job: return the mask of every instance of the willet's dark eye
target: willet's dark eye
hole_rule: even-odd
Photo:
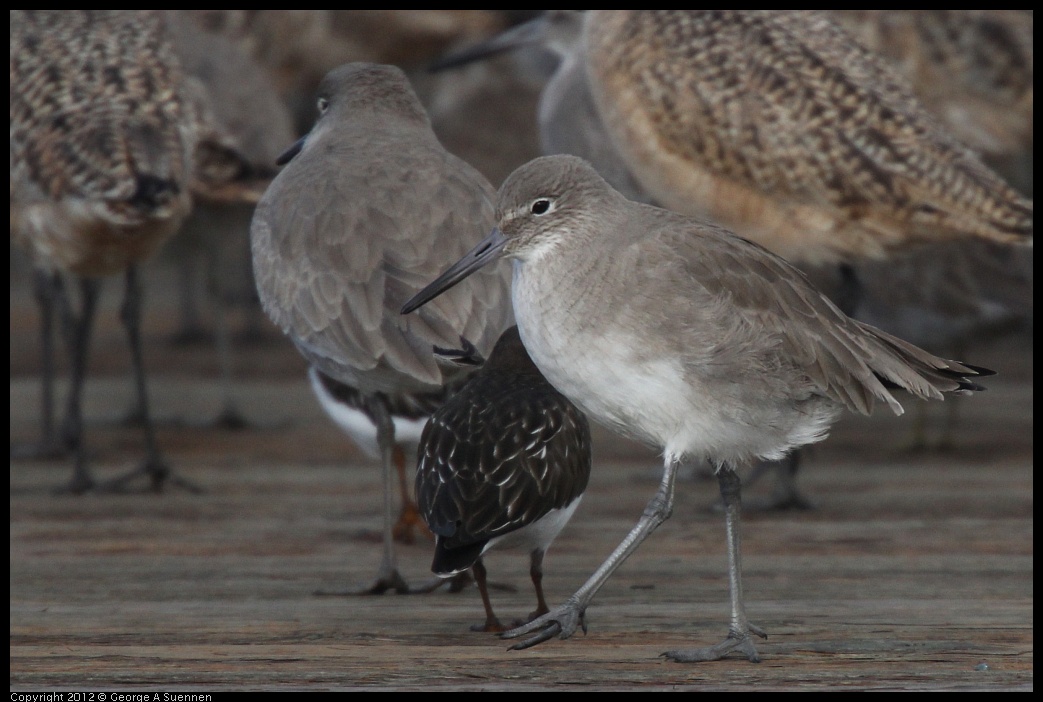
[[[321,97],[317,99],[317,107],[320,114],[324,114],[327,109],[328,109],[329,103],[328,99]]]
[[[550,201],[546,199],[538,199],[531,204],[531,212],[536,215],[541,215],[546,213],[550,208]]]

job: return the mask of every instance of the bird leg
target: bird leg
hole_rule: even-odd
[[[20,459],[49,459],[58,458],[68,454],[71,448],[67,438],[56,430],[54,418],[54,389],[55,381],[54,354],[54,319],[56,306],[59,302],[66,304],[62,279],[58,273],[36,268],[34,272],[34,294],[38,302],[41,313],[41,344],[42,378],[41,417],[41,435],[39,441],[26,444],[11,445],[11,458]]]
[[[812,510],[816,507],[800,490],[797,485],[796,478],[801,462],[801,449],[796,449],[784,458],[776,461],[759,461],[750,472],[744,482],[747,489],[769,471],[774,472],[777,477],[771,496],[766,499],[754,500],[747,498],[745,508],[746,512],[766,512],[790,510]]]
[[[613,552],[581,587],[561,605],[523,625],[502,633],[501,638],[517,638],[536,632],[533,636],[511,646],[509,650],[519,650],[531,647],[557,636],[562,639],[568,639],[580,626],[586,634],[585,611],[593,597],[613,573],[659,525],[663,523],[671,514],[674,496],[674,485],[678,467],[678,461],[669,456],[664,463],[664,472],[659,489],[647,506],[638,522]]]
[[[371,396],[366,398],[364,408],[377,430],[377,437],[381,455],[384,498],[383,557],[381,565],[375,580],[371,585],[356,589],[331,591],[318,590],[313,593],[318,596],[335,596],[381,594],[393,589],[396,594],[427,594],[444,587],[451,593],[460,592],[473,582],[471,574],[467,570],[450,578],[432,578],[420,585],[410,586],[398,571],[394,552],[395,528],[392,524],[393,507],[392,502],[392,462],[397,463],[403,501],[407,502],[409,492],[405,477],[405,455],[395,443],[394,424],[384,402],[379,397]],[[419,512],[413,500],[408,500],[407,509],[410,504],[419,518]]]
[[[371,595],[382,594],[392,589],[396,594],[409,594],[413,592],[398,570],[396,561],[393,536],[392,499],[393,488],[392,469],[395,431],[392,419],[385,403],[379,396],[370,395],[365,398],[364,409],[376,428],[378,444],[380,450],[383,488],[383,551],[381,564],[375,581],[370,585],[355,590],[343,591],[316,591],[315,595]]]
[[[534,588],[537,599],[537,609],[529,614],[528,621],[532,621],[538,617],[549,612],[549,608],[546,602],[542,586],[543,573],[542,568],[543,557],[545,552],[539,548],[532,551],[530,558],[530,575]]]
[[[751,662],[761,662],[750,636],[751,632],[762,638],[768,638],[763,630],[749,623],[745,610],[741,582],[741,541],[740,537],[741,481],[736,472],[727,464],[722,464],[717,471],[720,490],[725,508],[727,545],[729,564],[729,579],[731,606],[731,622],[727,636],[722,642],[710,647],[665,652],[661,655],[677,662],[692,662],[718,660],[733,651],[742,652]]]
[[[82,278],[80,282],[81,294],[81,307],[79,317],[73,312],[70,301],[66,298],[62,307],[63,329],[70,355],[70,385],[65,418],[62,431],[63,438],[74,454],[74,471],[70,483],[58,492],[81,494],[93,488],[95,482],[89,471],[87,452],[83,438],[82,391],[85,378],[87,355],[100,283],[95,279]]]
[[[381,456],[384,500],[383,554],[382,561],[376,582],[369,589],[369,594],[381,594],[390,589],[399,594],[409,593],[409,586],[397,569],[392,530],[392,466],[395,443],[394,437],[395,431],[393,422],[389,412],[383,401],[377,398],[367,398],[366,407],[368,413],[376,425]]]
[[[504,632],[507,628],[498,619],[494,614],[488,591],[487,582],[487,573],[482,559],[479,557],[472,566],[473,577],[479,591],[482,600],[486,615],[486,620],[484,624],[478,624],[470,626],[472,631],[486,632]]]
[[[394,448],[394,460],[399,480],[399,487],[402,503],[402,508],[398,518],[392,529],[393,537],[399,543],[410,544],[414,543],[414,527],[428,538],[433,540],[433,535],[423,521],[416,502],[412,498],[410,488],[406,476],[406,456],[400,445],[396,444]]]
[[[142,474],[148,478],[150,490],[160,492],[167,483],[181,487],[193,493],[201,493],[203,489],[176,475],[162,456],[155,438],[155,431],[149,409],[141,342],[140,322],[141,318],[141,291],[136,266],[129,266],[126,272],[126,291],[120,317],[127,331],[132,360],[136,391],[137,405],[141,412],[146,454],[145,462],[136,469],[101,486],[99,490],[118,492],[125,490],[127,483]]]
[[[215,237],[205,237],[207,292],[214,311],[214,340],[219,362],[222,397],[222,408],[216,416],[199,424],[203,428],[233,431],[271,428],[249,420],[235,399],[234,359],[232,336],[230,328],[233,299],[228,287],[227,277],[224,273],[224,244]],[[238,208],[230,208],[228,215],[235,219]]]
[[[486,614],[486,622],[482,625],[475,625],[471,626],[471,631],[494,632],[503,632],[507,629],[494,614],[488,592],[490,587],[486,575],[486,569],[483,561],[480,557],[472,567],[475,582],[481,595]],[[517,619],[512,623],[512,627],[519,627],[550,611],[546,602],[542,586],[542,563],[545,551],[535,548],[530,555],[530,576],[532,580],[537,600],[537,608],[524,620]],[[514,590],[504,586],[498,586],[502,589]]]
[[[213,335],[206,327],[202,320],[202,315],[195,295],[198,285],[194,279],[197,267],[195,263],[198,257],[194,251],[179,257],[178,278],[180,318],[180,328],[171,335],[168,342],[175,346],[185,346],[207,344],[211,343]]]

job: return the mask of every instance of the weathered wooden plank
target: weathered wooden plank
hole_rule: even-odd
[[[745,590],[751,619],[768,631],[759,666],[740,659],[684,666],[658,658],[663,650],[715,642],[725,633],[728,606],[722,517],[710,510],[715,484],[693,477],[680,484],[674,514],[611,579],[588,610],[589,633],[514,653],[496,637],[467,630],[483,616],[477,593],[347,598],[313,597],[312,590],[346,585],[373,572],[379,558],[379,472],[343,440],[311,398],[294,351],[276,340],[254,351],[238,390],[253,418],[281,423],[261,431],[227,432],[166,425],[159,438],[182,474],[206,487],[206,494],[53,496],[69,474],[69,464],[12,461],[10,479],[11,690],[132,689],[254,689],[537,690],[554,689],[625,690],[1031,690],[1033,682],[1033,546],[1031,345],[1020,339],[970,359],[1001,370],[987,392],[964,403],[958,451],[913,455],[898,449],[912,418],[845,419],[809,459],[800,482],[820,507],[812,513],[749,514],[744,523]],[[579,511],[547,556],[545,586],[551,602],[564,599],[596,568],[636,519],[656,488],[659,461],[651,452],[598,431],[592,484]],[[220,408],[218,390],[204,372],[207,349],[177,351],[151,344],[159,415],[204,417]],[[16,345],[15,331],[30,328],[27,318],[12,318],[11,440],[34,437],[38,390],[29,339]],[[521,616],[534,606],[524,556],[494,552],[488,562],[490,577],[518,589],[492,594],[503,617]],[[138,457],[138,434],[94,422],[89,438],[102,474],[121,473]],[[88,414],[109,417],[129,404],[130,387],[110,357],[88,387]],[[401,549],[403,572],[414,580],[426,579],[431,546],[423,541]],[[99,345],[118,347],[119,327],[103,324]]]

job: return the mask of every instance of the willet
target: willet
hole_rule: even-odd
[[[766,635],[747,619],[742,592],[739,536],[740,482],[734,468],[757,458],[775,460],[801,446],[822,440],[843,408],[867,414],[881,401],[899,415],[903,410],[891,390],[904,389],[922,399],[943,399],[943,394],[982,389],[968,378],[992,372],[936,357],[895,337],[847,317],[788,262],[760,246],[711,223],[628,200],[611,188],[584,160],[564,155],[538,158],[515,171],[499,189],[497,225],[485,239],[402,307],[410,312],[503,255],[513,259],[512,300],[521,337],[532,358],[549,382],[598,422],[663,449],[663,481],[638,523],[606,561],[566,603],[503,636],[513,638],[534,634],[513,647],[526,648],[558,635],[567,639],[583,624],[587,605],[609,576],[671,512],[678,465],[706,457],[714,464],[725,509],[732,617],[727,638],[713,646],[664,654],[676,661],[714,660],[738,650],[752,661],[760,660],[750,634]]]
[[[585,415],[546,381],[525,350],[516,327],[511,327],[501,336],[486,363],[427,422],[421,438],[416,477],[416,492],[421,514],[437,538],[431,570],[441,577],[450,577],[471,568],[485,608],[486,621],[472,630],[501,632],[506,629],[495,616],[488,593],[484,556],[491,548],[523,548],[530,554],[530,571],[538,606],[529,616],[529,621],[548,612],[542,586],[542,563],[546,551],[578,507],[589,478],[591,463],[590,429]]]
[[[460,371],[439,366],[431,347],[457,348],[463,335],[484,355],[510,321],[507,271],[491,272],[419,318],[402,318],[396,313],[403,301],[441,268],[443,259],[464,253],[470,231],[493,225],[495,190],[476,170],[443,149],[432,131],[426,114],[402,71],[392,66],[355,63],[335,68],[321,82],[318,99],[319,117],[310,133],[283,156],[286,166],[273,182],[256,209],[251,230],[255,277],[263,308],[316,370],[361,392],[363,409],[377,430],[384,480],[384,553],[376,583],[361,592],[410,591],[397,569],[392,540],[392,466],[395,436],[389,397],[439,392]]]
[[[83,306],[77,320],[65,295],[60,292],[66,334],[71,350],[71,384],[62,441],[75,452],[75,471],[68,489],[77,493],[96,487],[88,469],[83,439],[81,397],[88,348],[100,278],[124,272],[127,292],[121,316],[129,336],[139,406],[143,409],[147,457],[141,469],[106,486],[116,488],[143,472],[155,490],[176,479],[160,455],[149,415],[140,344],[140,300],[136,267],[175,232],[191,207],[190,192],[201,125],[160,14],[147,12],[97,11],[11,11],[11,239],[28,250],[51,291],[65,289],[60,277],[70,274],[79,280]],[[49,378],[45,378],[45,416],[49,409]],[[44,309],[45,320],[53,311]]]

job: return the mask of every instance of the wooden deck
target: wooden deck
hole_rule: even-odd
[[[759,666],[738,658],[703,664],[675,664],[658,657],[664,650],[715,643],[725,634],[728,614],[723,518],[707,508],[715,496],[715,484],[694,477],[679,485],[674,514],[608,582],[587,612],[588,634],[511,653],[499,638],[467,630],[483,616],[476,590],[418,596],[316,597],[312,591],[358,583],[374,574],[379,558],[379,471],[341,437],[311,398],[297,353],[273,332],[270,342],[242,351],[237,394],[252,419],[268,424],[264,429],[235,432],[165,424],[159,439],[179,472],[205,488],[205,494],[52,495],[69,478],[69,462],[12,461],[10,480],[11,690],[419,690],[1031,690],[1033,685],[1033,520],[1031,344],[1021,337],[983,347],[966,360],[1000,370],[987,392],[963,402],[957,448],[948,452],[911,453],[902,449],[915,415],[844,419],[810,457],[799,480],[820,508],[811,513],[749,514],[744,522],[745,591],[750,618],[768,632]],[[598,430],[594,474],[584,504],[547,556],[545,586],[552,605],[571,595],[628,531],[657,487],[658,460],[651,452]],[[205,419],[220,408],[213,348],[174,349],[164,342],[175,315],[173,286],[150,288],[147,360],[161,418]],[[138,432],[104,422],[130,404],[125,351],[115,316],[118,284],[110,283],[94,348],[88,398],[89,440],[101,476],[123,472],[140,455]],[[37,323],[23,271],[12,271],[11,439],[34,439],[39,401]],[[534,607],[524,556],[500,552],[487,559],[491,579],[516,586],[517,592],[493,592],[494,604],[506,620]],[[426,578],[432,546],[424,540],[400,550],[401,567],[414,581]]]

